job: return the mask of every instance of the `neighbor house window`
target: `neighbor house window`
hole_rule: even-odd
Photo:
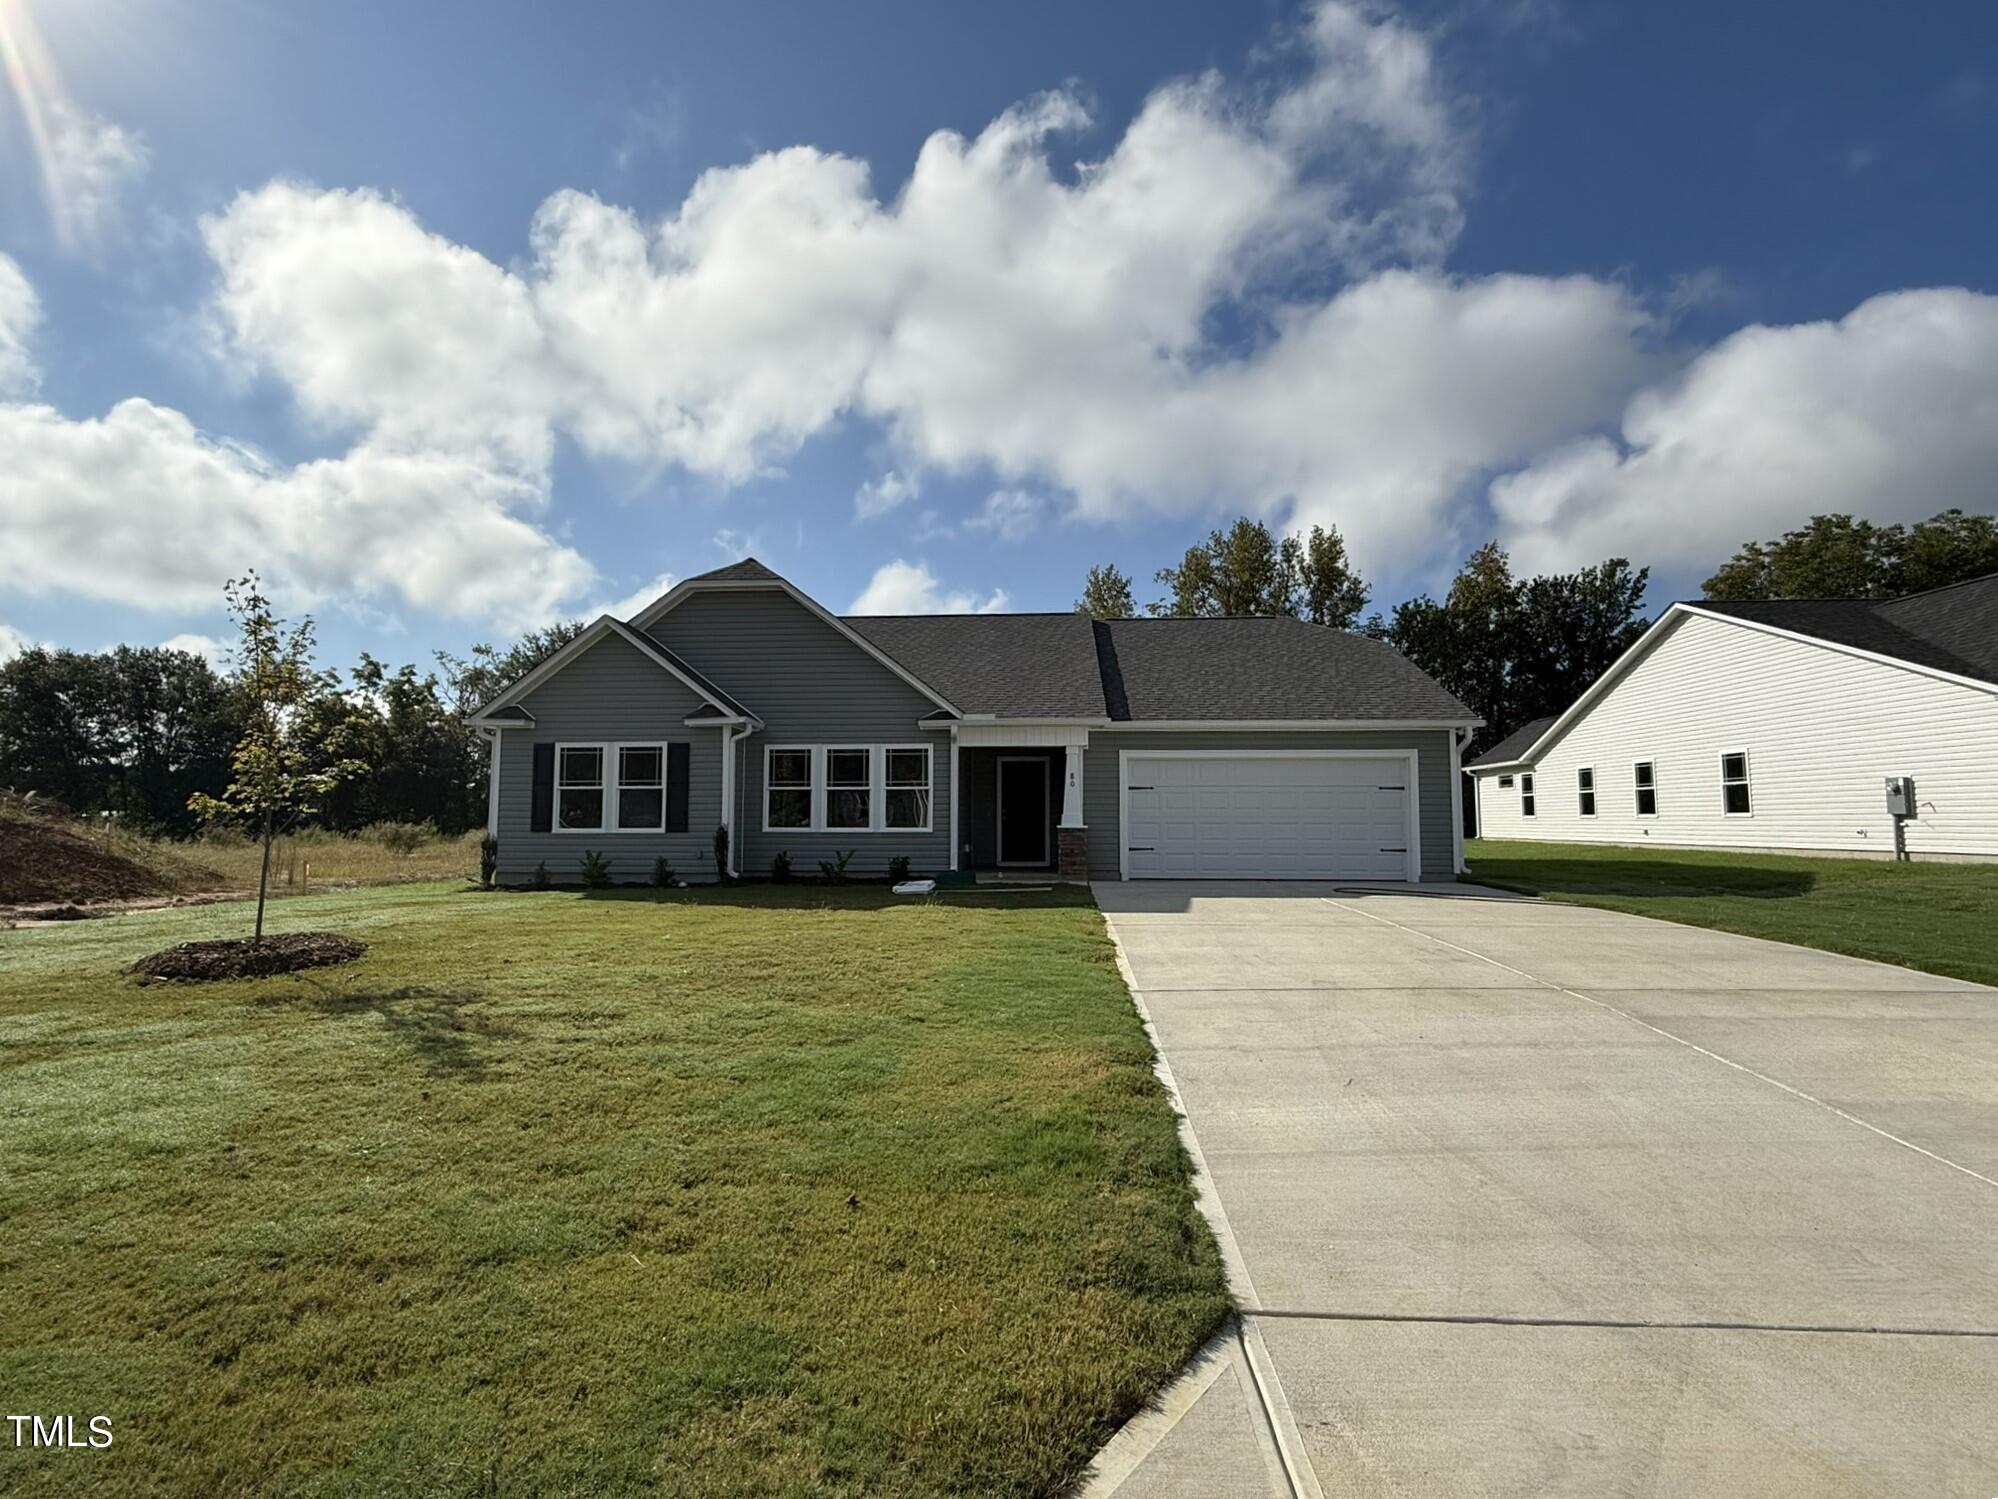
[[[1751,803],[1748,756],[1746,751],[1723,753],[1720,758],[1721,780],[1725,815],[1751,815]]]
[[[812,826],[813,778],[814,751],[805,748],[785,749],[772,748],[766,754],[766,826],[771,829],[808,829]]]
[[[1521,816],[1530,818],[1536,816],[1536,809],[1534,789],[1534,777],[1530,774],[1524,774],[1520,778]]]
[[[620,830],[663,831],[665,819],[665,747],[661,745],[620,745],[617,750],[617,825]]]
[[[1577,770],[1578,800],[1580,816],[1593,818],[1596,814],[1596,795],[1593,768],[1584,767]]]
[[[604,749],[601,745],[565,746],[557,748],[557,827],[566,830],[602,830],[605,820]]]
[[[928,747],[890,748],[885,751],[885,788],[884,827],[890,829],[929,830],[931,815],[931,753]]]
[[[836,749],[826,750],[826,828],[838,830],[866,830],[872,826],[871,803],[871,752],[867,749]]]
[[[1498,785],[1500,789],[1509,789],[1513,787],[1514,783],[1514,777],[1509,774],[1505,775],[1501,775],[1498,779]]]
[[[1639,817],[1652,817],[1657,815],[1657,799],[1654,762],[1641,761],[1634,764],[1635,809]]]

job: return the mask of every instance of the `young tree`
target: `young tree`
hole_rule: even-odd
[[[262,593],[255,572],[226,584],[225,598],[241,634],[235,650],[236,687],[243,716],[242,731],[232,757],[233,779],[219,797],[197,792],[188,805],[203,820],[236,820],[256,829],[263,845],[253,942],[262,941],[271,847],[278,833],[311,812],[333,786],[366,768],[358,761],[321,756],[316,723],[305,710],[327,685],[313,665],[314,625],[309,615],[288,630]]]
[[[1131,579],[1113,564],[1090,567],[1081,596],[1075,606],[1075,612],[1099,619],[1127,618],[1135,613]]]

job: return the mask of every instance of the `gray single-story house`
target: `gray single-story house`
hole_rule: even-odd
[[[1461,703],[1382,641],[1285,618],[1093,620],[1077,613],[837,617],[753,558],[684,581],[627,621],[604,616],[493,699],[473,719],[492,739],[488,829],[497,838],[500,882],[526,884],[544,863],[554,883],[576,883],[585,850],[606,856],[617,881],[646,881],[661,857],[684,879],[715,878],[714,831],[726,826],[732,875],[767,876],[780,852],[805,876],[822,860],[850,851],[850,874],[878,877],[898,855],[927,876],[1005,868],[1095,879],[1191,877],[1451,880],[1462,868],[1459,753],[1478,719]]]

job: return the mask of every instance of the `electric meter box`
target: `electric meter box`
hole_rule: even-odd
[[[1905,776],[1890,776],[1885,779],[1886,809],[1890,815],[1899,818],[1913,818],[1916,814],[1916,790],[1914,778]]]

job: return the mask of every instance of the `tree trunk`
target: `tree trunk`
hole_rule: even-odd
[[[263,932],[265,906],[271,850],[274,832],[271,814],[267,809],[264,819],[262,834],[262,855],[253,946],[260,944]]]

